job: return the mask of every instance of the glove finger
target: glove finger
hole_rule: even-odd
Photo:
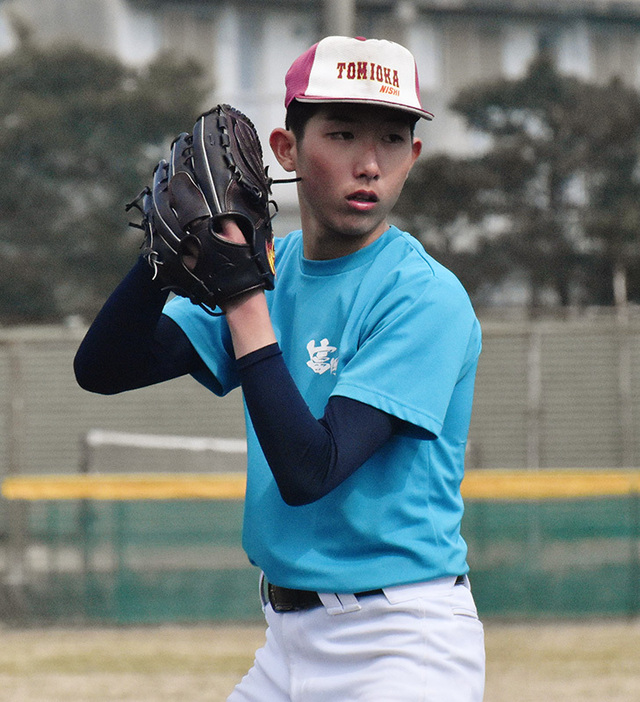
[[[184,229],[188,228],[193,222],[203,218],[207,218],[211,216],[211,212],[203,194],[191,175],[183,170],[175,174],[169,183],[169,202],[174,211],[180,226]]]
[[[247,200],[247,205],[250,209],[267,207],[270,193],[270,181],[263,165],[263,151],[258,135],[251,120],[240,111],[228,105],[222,104],[200,116],[194,125],[192,145],[193,167],[196,178],[207,199],[218,212],[231,211],[243,199]],[[230,179],[235,181],[244,194],[231,196],[228,186]]]
[[[154,171],[153,178],[151,218],[154,226],[158,232],[169,245],[176,246],[182,237],[182,229],[170,205],[168,189],[168,164],[164,159],[159,162]]]
[[[220,125],[228,132],[230,157],[235,163],[231,165],[238,171],[241,184],[262,206],[267,206],[268,202],[270,182],[267,177],[263,163],[263,153],[261,144],[255,127],[249,118],[234,108],[223,104],[219,120],[221,124],[223,115],[227,126]]]
[[[172,179],[176,173],[183,171],[193,174],[193,140],[190,134],[183,132],[176,137],[171,145],[169,168],[169,179]]]
[[[217,108],[200,116],[194,125],[193,134],[193,166],[196,177],[207,201],[217,214],[226,211],[224,193],[229,181],[229,170],[224,158],[224,149],[220,147],[220,134],[217,123],[218,112]]]

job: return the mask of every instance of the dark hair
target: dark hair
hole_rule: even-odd
[[[308,122],[326,103],[303,103],[294,99],[290,104],[286,112],[285,125],[286,129],[292,131],[297,141],[302,141],[306,126]],[[420,118],[407,112],[405,114],[411,130],[411,135],[413,138],[416,123]]]
[[[304,135],[305,128],[307,123],[317,112],[322,107],[323,103],[303,103],[294,99],[290,104],[286,112],[285,125],[286,129],[292,131],[297,141],[301,141]]]

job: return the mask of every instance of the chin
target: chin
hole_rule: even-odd
[[[352,239],[367,239],[373,237],[382,233],[388,227],[383,221],[377,221],[373,222],[360,222],[354,225],[344,227],[341,232],[343,236]]]

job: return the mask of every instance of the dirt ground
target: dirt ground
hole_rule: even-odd
[[[223,702],[251,663],[254,651],[263,641],[264,631],[262,626],[217,626],[105,629],[0,629],[0,702],[103,702],[116,700],[130,702]],[[640,698],[640,622],[561,623],[525,625],[486,623],[487,671],[486,702],[637,702]]]

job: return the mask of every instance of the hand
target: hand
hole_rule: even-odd
[[[245,238],[237,224],[233,218],[228,217],[221,220],[222,230],[219,235],[233,243],[242,244],[246,244]],[[184,243],[183,247],[182,260],[185,266],[190,270],[194,270],[197,263],[199,252],[195,243],[187,239]]]
[[[255,289],[228,300],[221,307],[225,314],[232,336],[236,358],[239,358],[253,351],[275,342],[276,340],[269,314],[263,289]],[[222,230],[221,235],[234,243],[245,243],[245,238],[235,221],[231,218],[225,218],[222,222]]]
[[[240,244],[245,244],[246,240],[241,230],[233,218],[229,217],[221,220],[221,230],[219,235],[233,243]],[[232,298],[221,305],[221,309],[227,314],[231,308],[236,308],[244,303],[250,298],[263,294],[264,291],[260,289],[255,289]]]
[[[222,231],[220,233],[223,238],[227,239],[233,243],[242,244],[247,244],[246,240],[239,227],[233,218],[229,217],[226,217],[221,220]]]

